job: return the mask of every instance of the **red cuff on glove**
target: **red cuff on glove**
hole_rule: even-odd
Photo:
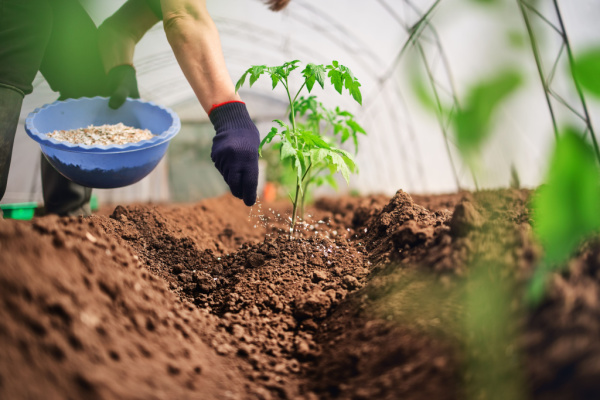
[[[217,104],[213,104],[211,108],[208,113],[209,116],[213,110],[221,106],[232,103],[239,103],[246,104],[242,101],[236,100],[230,100],[232,101],[228,101]]]

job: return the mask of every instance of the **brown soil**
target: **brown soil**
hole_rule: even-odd
[[[190,205],[168,206],[131,205],[84,219],[45,217],[28,222],[0,221],[0,398],[194,399],[460,399],[472,391],[476,364],[487,356],[464,331],[464,282],[494,264],[493,282],[521,294],[541,252],[532,239],[527,191],[504,191],[411,197],[400,190],[392,199],[384,196],[319,200],[298,237],[290,240],[286,228],[287,204],[256,205],[251,212],[230,196]],[[519,382],[525,397],[544,399],[600,399],[600,317],[600,244],[593,242],[583,247],[564,274],[555,276],[545,301],[533,309],[515,295],[506,326],[493,329],[513,331],[514,362],[495,375],[505,377],[507,387]],[[479,390],[478,397],[491,399],[494,394]]]

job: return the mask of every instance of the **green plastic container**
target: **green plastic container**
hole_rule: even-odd
[[[96,195],[92,195],[90,201],[90,207],[91,211],[97,211],[99,208],[99,203],[98,199]]]
[[[34,215],[35,211],[38,206],[37,202],[27,202],[24,203],[0,204],[0,208],[2,209],[3,213],[3,217],[7,219],[28,220],[32,219]]]

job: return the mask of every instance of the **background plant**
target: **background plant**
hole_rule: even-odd
[[[334,173],[339,172],[348,183],[350,173],[358,170],[351,154],[329,143],[320,135],[320,124],[323,119],[333,121],[334,133],[337,128],[344,141],[362,130],[358,124],[348,126],[347,121],[353,121],[352,114],[346,116],[346,127],[323,107],[319,109],[319,103],[310,98],[299,98],[305,87],[310,94],[316,82],[324,89],[326,77],[341,95],[345,88],[353,98],[362,105],[361,85],[349,69],[335,61],[327,65],[307,64],[302,71],[303,83],[295,93],[290,90],[289,75],[299,67],[300,60],[294,60],[279,66],[253,65],[241,76],[236,85],[236,91],[242,87],[249,75],[250,87],[263,75],[267,74],[271,79],[273,89],[280,85],[285,89],[289,103],[289,124],[278,119],[274,120],[278,126],[272,128],[260,144],[258,153],[262,154],[262,147],[277,138],[281,141],[280,160],[284,161],[289,159],[296,178],[294,194],[290,196],[293,207],[290,230],[293,235],[299,205],[304,197],[305,188],[311,183],[316,181],[316,177],[321,177],[327,182],[332,182]],[[305,123],[299,124],[296,117],[302,113],[307,117]]]
[[[354,119],[354,115],[348,111],[339,108],[332,109],[328,108],[314,96],[299,96],[294,107],[296,114],[295,118],[300,129],[316,132],[328,143],[332,146],[341,145],[351,139],[354,145],[354,153],[358,153],[358,134],[366,135],[364,128]],[[319,163],[315,163],[304,181],[304,186],[301,194],[300,209],[300,216],[303,220],[306,201],[312,191],[311,186],[318,187],[327,185],[337,190],[338,186],[330,170],[330,166],[325,159]],[[349,172],[358,173],[357,167]]]
[[[534,231],[544,250],[544,257],[534,274],[528,293],[529,299],[535,304],[541,300],[544,294],[549,274],[553,271],[564,269],[569,258],[583,241],[600,230],[600,173],[592,146],[574,129],[568,128],[559,138],[551,161],[546,184],[540,188],[533,200],[534,222]]]

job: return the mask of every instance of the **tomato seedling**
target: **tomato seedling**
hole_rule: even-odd
[[[364,133],[364,129],[354,121],[352,114],[341,110],[329,111],[313,96],[306,98],[299,96],[305,87],[310,94],[316,82],[324,89],[326,77],[341,95],[345,88],[357,102],[362,105],[362,95],[360,91],[360,84],[349,69],[335,61],[328,65],[307,64],[301,72],[304,79],[302,85],[293,96],[289,84],[289,75],[299,67],[300,60],[295,60],[279,66],[269,67],[265,65],[253,65],[241,76],[236,85],[236,92],[242,87],[249,75],[250,87],[264,74],[270,76],[273,90],[280,84],[285,89],[289,103],[289,124],[279,119],[274,120],[278,126],[272,128],[260,144],[258,153],[262,154],[262,147],[277,138],[281,141],[280,152],[280,160],[290,160],[296,178],[295,193],[290,196],[293,207],[289,233],[293,234],[299,207],[305,197],[306,188],[311,184],[327,183],[334,184],[333,175],[339,172],[348,183],[350,172],[357,172],[356,163],[350,153],[335,146],[332,140],[327,140],[321,133],[321,122],[329,123],[334,132],[341,135],[341,143],[352,137],[357,146],[356,133]],[[303,116],[307,119],[303,124],[297,118]]]

